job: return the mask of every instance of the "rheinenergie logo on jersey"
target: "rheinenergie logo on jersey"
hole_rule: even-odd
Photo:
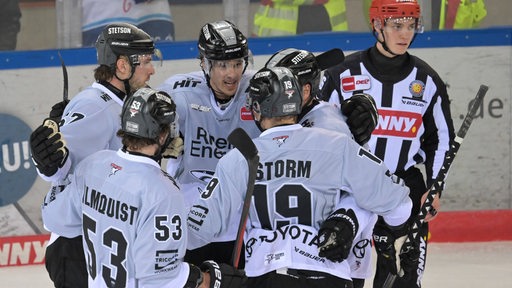
[[[379,119],[378,124],[372,134],[375,135],[382,135],[402,137],[409,138],[415,138],[422,123],[422,115],[418,113],[414,113],[408,112],[391,110],[379,109]]]

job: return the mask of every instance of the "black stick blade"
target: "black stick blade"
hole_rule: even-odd
[[[245,131],[241,128],[237,128],[232,131],[228,137],[228,141],[232,144],[243,154],[244,158],[249,159],[254,158],[258,153],[257,149],[252,140]]]
[[[334,48],[315,56],[315,57],[317,61],[318,65],[321,70],[324,70],[331,67],[341,63],[343,62],[345,58],[344,54],[342,50],[338,48]]]

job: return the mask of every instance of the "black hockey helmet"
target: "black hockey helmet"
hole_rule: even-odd
[[[321,72],[315,56],[309,51],[292,48],[288,48],[279,51],[271,56],[269,60],[266,62],[265,67],[271,67],[280,66],[289,68],[297,77],[301,86],[308,84],[312,85],[312,89],[318,89],[319,85]]]
[[[211,60],[227,60],[243,58],[247,63],[249,52],[247,40],[240,30],[233,24],[225,19],[221,21],[211,22],[204,25],[201,29],[198,42],[198,49],[201,57]]]
[[[248,89],[247,104],[247,108],[261,114],[262,117],[275,117],[293,115],[297,115],[301,113],[302,97],[302,89],[295,75],[286,67],[261,68],[252,78]]]
[[[106,26],[98,37],[95,45],[96,47],[98,64],[102,65],[106,65],[113,68],[117,60],[120,55],[125,55],[129,57],[132,64],[138,64],[138,55],[153,55],[155,52],[154,42],[148,34],[139,28],[129,23],[114,23]]]
[[[121,130],[127,134],[138,138],[157,139],[161,132],[161,125],[170,125],[171,131],[169,137],[173,138],[178,136],[178,117],[176,113],[176,106],[174,102],[168,94],[162,91],[157,91],[150,88],[140,88],[130,97],[124,103],[121,115]]]

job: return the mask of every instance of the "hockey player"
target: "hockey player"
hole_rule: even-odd
[[[298,118],[298,123],[306,127],[318,127],[343,133],[350,136],[351,132],[346,123],[346,117],[342,114],[331,104],[318,99],[321,70],[325,69],[343,61],[344,57],[331,59],[326,59],[328,51],[315,57],[310,51],[289,48],[280,51],[271,56],[265,65],[268,68],[277,66],[286,67],[297,77],[302,88],[302,108]],[[354,288],[363,288],[365,279],[371,277],[371,244],[373,227],[377,219],[377,215],[363,209],[358,209],[356,215],[361,233],[354,241],[347,259],[351,269],[351,276]],[[378,115],[374,100],[369,94],[360,93],[352,96],[343,106],[346,114],[351,115],[351,119],[357,122],[356,126],[352,123],[352,127],[359,127],[353,132],[360,145],[364,145],[369,139],[373,130],[377,123]]]
[[[258,136],[261,132],[254,122],[251,114],[245,107],[247,87],[254,71],[247,70],[249,53],[246,37],[241,33],[237,27],[228,21],[218,21],[205,24],[201,29],[198,44],[201,71],[184,74],[175,75],[166,80],[158,89],[165,91],[171,95],[175,101],[180,119],[180,131],[184,140],[184,150],[182,155],[168,161],[168,171],[171,175],[175,175],[188,204],[193,203],[199,196],[212,176],[218,161],[232,147],[226,139],[230,132],[237,127],[241,127],[253,138]],[[207,259],[213,259],[219,262],[231,263],[231,257],[238,224],[233,222],[230,230],[213,241],[214,243],[187,252],[185,259],[190,262],[198,264]],[[363,120],[353,121],[353,127],[359,127],[358,133],[363,139],[365,134],[369,135],[371,131],[367,132],[367,114],[361,115],[353,115]]]
[[[245,271],[249,279],[249,287],[352,287],[349,264],[344,259],[348,254],[354,237],[359,231],[353,209],[358,209],[356,204],[347,209],[350,199],[365,209],[383,215],[388,224],[396,227],[396,236],[403,234],[402,225],[409,216],[412,204],[408,194],[408,188],[398,179],[389,174],[382,162],[344,134],[315,127],[304,128],[296,121],[301,109],[302,96],[300,84],[292,73],[284,66],[260,69],[251,79],[248,100],[248,106],[264,132],[254,141],[259,153],[259,162],[253,198],[246,227],[245,245],[246,253]],[[245,196],[248,177],[247,162],[237,149],[233,149],[219,161],[214,175],[207,187],[190,211],[188,220],[190,244],[200,246],[216,235],[223,233],[234,219],[240,220],[239,208]],[[347,193],[352,193],[352,198],[345,197]]]
[[[322,92],[324,99],[337,103],[342,103],[357,93],[363,92],[372,95],[376,101],[379,113],[379,123],[369,142],[370,149],[376,156],[383,160],[393,173],[402,178],[410,189],[413,202],[412,217],[418,215],[424,193],[437,176],[450,145],[454,138],[454,132],[450,109],[450,103],[445,84],[436,72],[426,63],[417,57],[410,55],[407,51],[416,35],[424,30],[421,22],[420,5],[414,0],[373,0],[369,12],[371,24],[376,41],[375,45],[367,50],[354,53],[348,56],[342,64],[329,69],[325,72]],[[428,222],[420,228],[421,243],[413,243],[416,249],[410,249],[411,253],[401,254],[400,259],[405,275],[395,281],[394,287],[421,287],[421,278],[425,269],[427,248]],[[373,287],[381,287],[394,266],[394,248],[390,241],[394,241],[380,218],[374,228],[374,241],[377,254],[377,267]],[[425,178],[416,166],[418,164],[423,164],[426,172]],[[434,209],[439,210],[439,197],[435,198]]]
[[[201,29],[198,42],[201,71],[184,74],[175,75],[166,80],[158,89],[169,93],[176,103],[179,117],[180,131],[184,140],[184,148],[183,155],[168,161],[168,172],[175,177],[180,184],[181,189],[186,201],[189,205],[197,199],[213,174],[218,161],[226,152],[233,148],[228,142],[227,137],[234,128],[241,127],[255,138],[260,132],[254,123],[249,111],[245,109],[246,92],[252,71],[247,71],[249,51],[246,38],[235,25],[227,21],[218,21],[205,24]],[[231,263],[231,256],[236,235],[237,224],[235,223],[232,231],[213,239],[213,243],[192,251],[188,251],[185,260],[198,265],[204,260],[213,259],[219,262]]]
[[[64,114],[60,123],[60,133],[56,133],[58,128],[54,121],[47,120],[31,134],[30,141],[32,156],[40,176],[47,181],[51,181],[53,186],[47,196],[47,200],[56,196],[69,182],[68,175],[74,171],[74,166],[87,156],[97,151],[105,149],[116,150],[121,147],[121,139],[115,135],[120,126],[119,116],[124,99],[129,92],[145,85],[155,72],[152,62],[152,56],[155,50],[153,42],[148,34],[131,24],[118,23],[106,26],[96,42],[96,47],[99,66],[94,71],[95,82],[72,98],[69,103],[60,103],[54,106],[61,109],[65,105]],[[87,274],[80,233],[60,237],[53,232],[46,250],[46,267],[56,287],[87,287]],[[54,109],[51,116],[60,118],[61,114]],[[66,138],[65,142],[60,138]]]
[[[46,202],[42,212],[44,222],[49,229],[65,237],[73,237],[78,233],[83,233],[83,250],[87,258],[89,287],[204,287],[243,287],[246,277],[242,271],[238,271],[224,264],[219,265],[212,261],[203,263],[200,268],[182,261],[187,243],[187,231],[185,225],[187,216],[183,198],[173,178],[161,170],[159,161],[164,151],[173,138],[178,136],[175,105],[166,93],[147,88],[140,88],[124,104],[121,115],[121,128],[117,134],[122,140],[123,147],[117,151],[107,150],[98,151],[87,157],[77,165],[65,190]]]

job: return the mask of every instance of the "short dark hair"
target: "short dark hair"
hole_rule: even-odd
[[[137,137],[130,135],[124,132],[123,130],[119,129],[116,135],[121,138],[122,138],[122,144],[126,147],[135,150],[141,149],[143,147],[152,145],[158,143],[158,137],[154,139],[145,138]],[[159,136],[163,134],[170,133],[170,126],[168,125],[160,125],[160,134]]]

